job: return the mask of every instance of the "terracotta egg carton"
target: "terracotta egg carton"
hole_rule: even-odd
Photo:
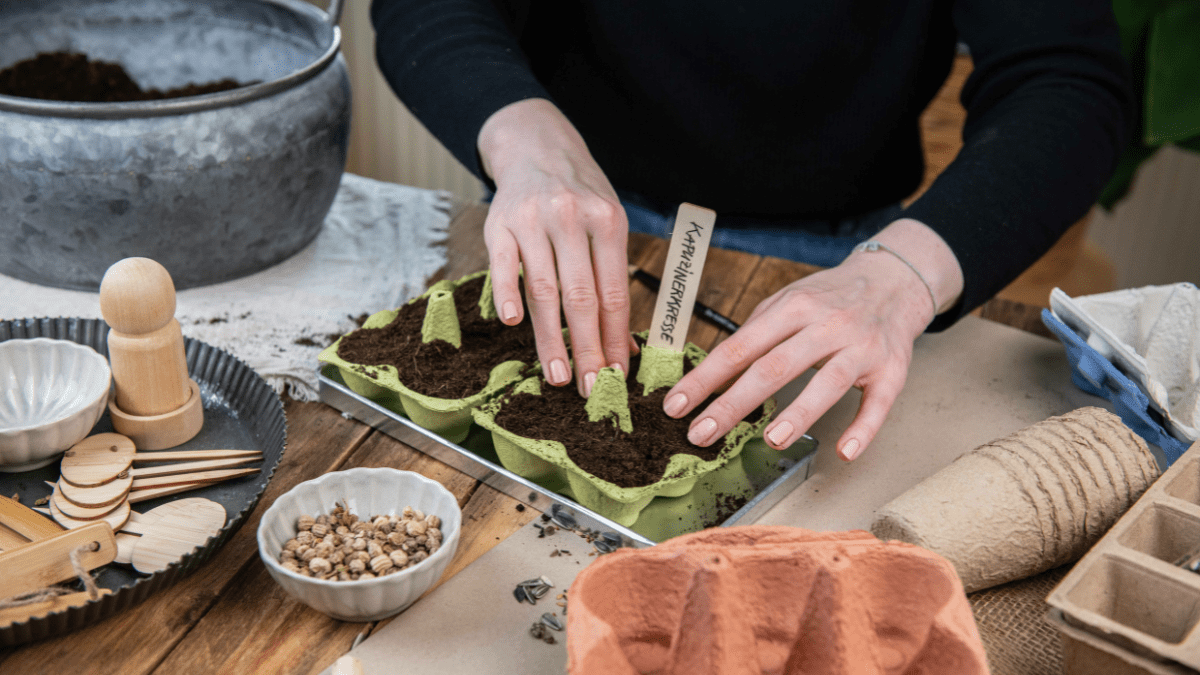
[[[1173,662],[1200,670],[1200,587],[1200,575],[1176,564],[1200,548],[1200,443],[1196,443],[1158,479],[1048,596],[1047,602],[1062,612],[1062,623],[1106,640],[1121,651],[1155,662]],[[1080,641],[1071,632],[1060,628],[1069,647]],[[1158,672],[1134,667],[1126,672]]]

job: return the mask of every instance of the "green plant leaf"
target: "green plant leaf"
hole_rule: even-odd
[[[1200,132],[1200,1],[1188,0],[1169,4],[1153,17],[1147,49],[1147,72],[1145,98],[1145,125],[1144,140],[1147,145],[1159,145],[1189,139]]]
[[[1150,23],[1151,19],[1162,9],[1170,4],[1172,0],[1113,0],[1113,10],[1119,26],[1122,50],[1122,54],[1129,60],[1133,60],[1134,52],[1138,50],[1140,41]]]
[[[1200,134],[1197,135],[1190,138],[1175,142],[1177,146],[1187,150],[1200,153]]]
[[[1108,211],[1127,194],[1140,165],[1157,151],[1159,147],[1148,147],[1135,140],[1122,156],[1113,174],[1104,188],[1098,200],[1099,204]]]

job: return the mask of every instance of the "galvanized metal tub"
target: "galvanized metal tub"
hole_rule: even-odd
[[[0,3],[0,69],[45,52],[70,51],[121,64],[143,88],[166,89],[227,79],[258,84],[220,93],[158,101],[119,103],[62,103],[0,95],[0,273],[43,285],[94,291],[111,263],[131,255],[153,258],[169,269],[177,288],[200,286],[244,276],[290,257],[316,238],[344,171],[350,124],[350,87],[336,23],[342,0],[333,0],[328,13],[299,0],[25,0]]]

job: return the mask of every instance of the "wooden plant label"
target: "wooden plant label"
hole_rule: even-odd
[[[678,351],[683,350],[716,217],[715,211],[687,203],[682,203],[677,213],[648,337],[648,345]]]

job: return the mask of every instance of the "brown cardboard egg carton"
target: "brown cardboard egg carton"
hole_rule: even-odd
[[[1108,641],[1117,649],[1154,662],[1181,664],[1192,669],[1200,669],[1200,574],[1174,564],[1200,547],[1200,441],[1170,467],[1092,549],[1080,561],[1046,599],[1050,605],[1062,611],[1062,623]],[[1052,620],[1070,647],[1079,637]]]

